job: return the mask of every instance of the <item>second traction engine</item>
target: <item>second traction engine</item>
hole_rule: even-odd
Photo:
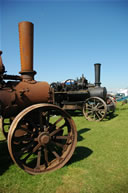
[[[31,174],[37,174],[46,172],[53,171],[62,167],[66,164],[71,157],[75,149],[77,141],[77,133],[75,123],[67,113],[59,107],[53,104],[53,90],[47,82],[39,82],[33,79],[36,73],[33,69],[33,27],[34,25],[30,22],[20,22],[19,25],[20,54],[21,58],[21,67],[20,76],[16,75],[10,75],[6,74],[5,68],[2,61],[1,55],[3,51],[0,51],[0,126],[4,135],[7,139],[9,152],[12,159],[20,168],[27,172]]]
[[[100,121],[104,119],[107,115],[112,115],[115,110],[115,103],[112,97],[107,94],[107,90],[106,87],[101,87],[100,84],[101,84],[100,79],[100,72],[101,64],[97,63],[95,65],[94,63],[95,71],[95,82],[94,84],[88,83],[87,79],[82,75],[82,77],[76,80],[71,79],[67,79],[67,80],[61,83],[62,82],[53,82],[51,85],[52,88],[54,88],[54,103],[64,109],[69,111],[74,110],[72,111],[78,110],[82,111],[86,119],[90,121]]]

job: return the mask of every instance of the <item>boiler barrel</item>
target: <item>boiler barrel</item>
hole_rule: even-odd
[[[37,103],[48,103],[50,99],[50,85],[46,82],[36,82],[34,83],[30,82],[30,83],[26,81],[27,82],[20,81],[22,82],[19,82],[15,88],[16,92],[16,101],[17,99],[16,103],[20,106],[23,107],[23,106],[25,107],[29,105],[31,105]]]
[[[5,117],[7,117],[16,116],[20,111],[29,106],[34,104],[41,103],[47,103],[52,102],[52,97],[53,99],[52,92],[52,91],[49,84],[46,82],[26,81],[22,81],[20,82],[14,82],[14,84],[10,90],[9,86],[8,88],[3,88],[0,93],[0,114]]]

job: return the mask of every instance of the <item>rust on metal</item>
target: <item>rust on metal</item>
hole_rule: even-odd
[[[33,71],[33,23],[25,21],[19,23],[19,35],[20,47],[21,63],[21,72],[20,72],[23,76],[24,77],[28,79],[30,79],[31,76],[32,80],[35,73],[35,71]],[[29,76],[30,74],[30,78]]]
[[[16,92],[16,96],[17,104],[20,106],[24,105],[26,106],[37,103],[41,103],[42,102],[47,103],[49,101],[50,97],[50,85],[46,82],[39,82],[33,81],[35,82],[29,81],[31,82],[26,81],[22,81],[18,83],[15,88]]]

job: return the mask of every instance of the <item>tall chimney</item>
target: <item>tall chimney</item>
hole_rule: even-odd
[[[33,70],[33,25],[34,27],[33,23],[25,21],[19,23],[19,37],[20,49],[21,65],[21,71],[19,72],[22,76],[23,79],[32,80],[34,79],[34,75],[37,73],[34,71]]]
[[[101,83],[100,80],[100,70],[101,64],[100,63],[96,63],[95,65],[94,63],[95,69],[95,86],[99,87]]]

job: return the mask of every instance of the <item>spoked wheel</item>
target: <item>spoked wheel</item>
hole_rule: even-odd
[[[90,121],[99,121],[103,120],[106,115],[107,111],[107,106],[103,99],[102,99],[98,97],[91,97],[89,98],[85,101],[85,102],[83,106],[83,113],[86,119]]]
[[[114,99],[114,98],[108,95],[106,101],[108,114],[113,114],[115,110],[116,106]]]
[[[75,149],[77,141],[77,134],[76,127],[74,122],[68,114],[60,108],[54,105],[48,104],[37,104],[29,107],[25,109],[20,113],[17,116],[12,123],[9,131],[8,138],[8,148],[11,156],[14,162],[21,168],[27,172],[31,174],[37,174],[46,172],[53,171],[62,167],[66,164],[71,157]]]

